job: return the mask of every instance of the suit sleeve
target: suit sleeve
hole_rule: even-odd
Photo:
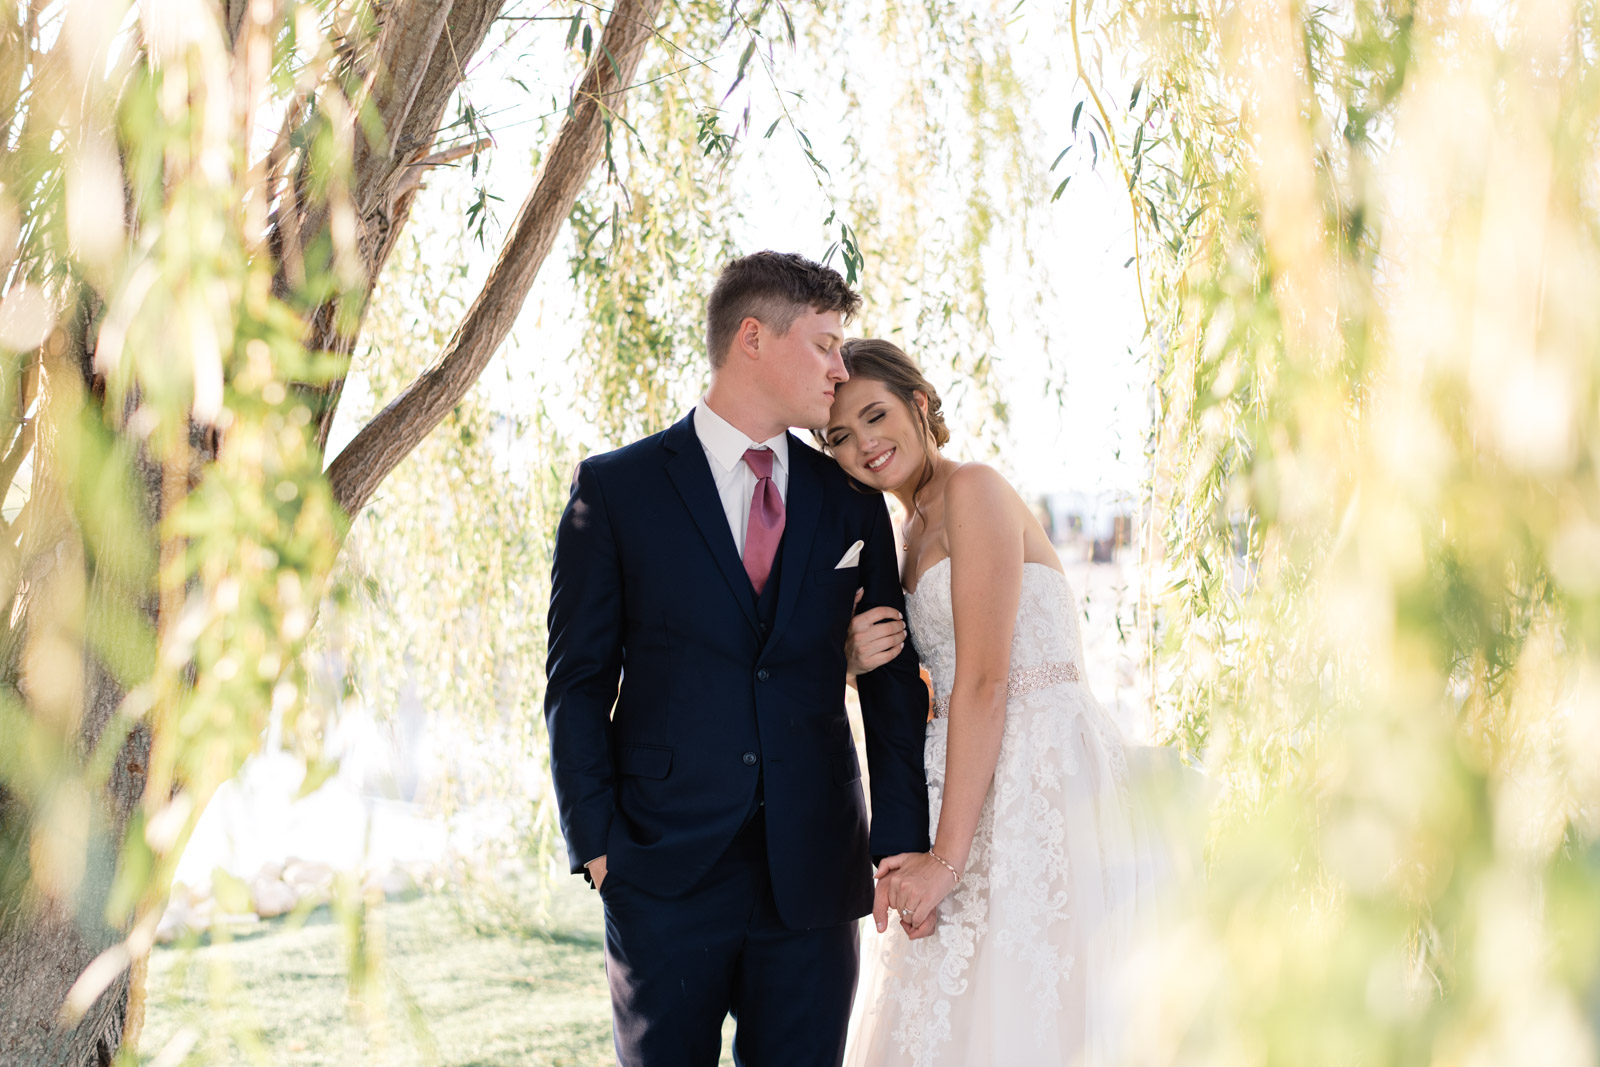
[[[584,874],[583,864],[605,854],[615,805],[610,737],[612,708],[616,702],[623,658],[623,611],[621,567],[599,478],[587,460],[577,466],[570,498],[557,529],[553,556],[548,627],[548,648],[545,717],[551,752],[550,767],[572,871]]]
[[[870,851],[875,859],[904,852],[920,852],[929,849],[927,784],[924,763],[924,745],[929,704],[927,690],[912,643],[908,640],[900,654],[892,661],[857,678],[870,773],[871,801]],[[861,554],[861,579],[864,592],[858,611],[887,605],[904,614],[905,608],[894,548],[892,527],[883,497],[872,498],[873,520]]]

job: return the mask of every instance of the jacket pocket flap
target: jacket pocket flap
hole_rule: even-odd
[[[619,747],[617,757],[618,770],[623,774],[656,779],[663,779],[669,774],[673,753],[671,748],[644,745],[624,744]]]

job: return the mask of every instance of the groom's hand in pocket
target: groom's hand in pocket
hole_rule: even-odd
[[[591,877],[594,888],[598,891],[601,887],[607,873],[606,856],[603,855],[584,864]]]
[[[882,606],[860,613],[852,618],[845,646],[849,675],[854,676],[866,673],[894,659],[904,647],[906,636],[906,626],[900,613],[889,606]],[[865,590],[857,589],[854,604],[859,604]]]

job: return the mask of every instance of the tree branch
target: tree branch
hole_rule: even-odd
[[[383,478],[435,427],[473,385],[510,330],[559,231],[594,166],[600,161],[611,115],[631,80],[650,37],[663,0],[618,0],[575,96],[574,104],[543,163],[533,188],[519,210],[515,225],[485,285],[440,357],[356,435],[330,466],[327,472],[337,501],[352,517],[362,508]]]
[[[381,43],[397,54],[390,57],[380,49],[379,68],[384,78],[395,79],[391,64],[403,66],[414,86],[403,114],[391,106],[386,132],[387,152],[359,152],[351,182],[353,200],[360,222],[358,243],[369,283],[358,308],[342,308],[334,301],[323,304],[308,317],[307,344],[311,349],[346,354],[352,352],[369,296],[407,221],[415,188],[404,194],[394,191],[412,174],[411,162],[426,154],[436,141],[443,111],[465,78],[465,64],[478,51],[506,0],[451,0],[443,28],[432,36],[431,54],[424,63],[416,47],[402,45],[404,37],[390,34]],[[315,431],[318,447],[325,447],[345,382],[342,376],[329,383],[300,389],[316,413]],[[304,212],[284,238],[313,235],[328,224],[326,211],[314,205],[295,205],[294,210]],[[286,282],[299,248],[312,247],[308,239],[291,249],[285,239],[279,273]],[[409,20],[390,24],[415,34],[422,31]],[[299,198],[293,182],[285,196]]]
[[[492,140],[486,137],[474,142],[463,143],[425,156],[408,165],[404,173],[390,195],[390,210],[391,216],[401,198],[411,195],[422,188],[428,170],[485,150],[492,145]]]

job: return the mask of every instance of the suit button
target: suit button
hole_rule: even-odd
[[[756,676],[759,681],[766,681],[769,677],[769,673],[767,669],[763,668],[758,670]]]
[[[742,759],[743,763],[747,766],[754,766],[757,762],[758,756],[753,752],[747,752],[743,754]]]

